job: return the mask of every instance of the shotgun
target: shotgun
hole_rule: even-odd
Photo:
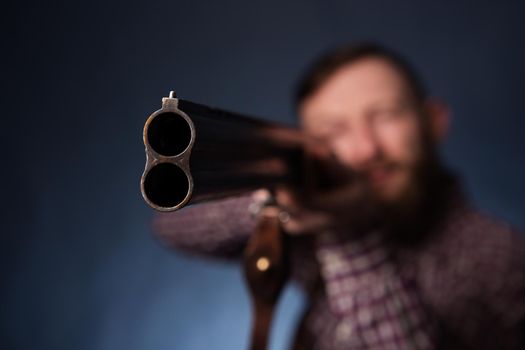
[[[306,137],[297,129],[275,123],[267,122],[248,116],[213,108],[178,98],[171,92],[169,96],[162,99],[162,108],[154,112],[145,123],[143,134],[146,154],[146,165],[140,182],[142,195],[147,203],[153,208],[159,211],[174,211],[193,203],[225,197],[262,188],[271,189],[280,184],[299,184],[304,182],[306,178],[304,148]]]
[[[146,155],[146,165],[140,181],[142,195],[150,206],[158,211],[171,212],[191,204],[264,188],[271,190],[280,185],[288,186],[305,191],[333,187],[348,179],[347,172],[331,159],[316,159],[311,151],[313,146],[322,147],[317,142],[297,129],[179,99],[171,92],[169,96],[162,99],[162,108],[154,112],[146,121],[143,132]],[[259,222],[244,251],[244,272],[252,298],[254,313],[250,350],[263,350],[267,347],[270,324],[277,300],[288,276],[287,240],[283,234],[277,217],[261,217]]]
[[[147,203],[154,209],[167,212],[177,210],[189,204],[228,196],[262,188],[271,189],[280,184],[297,184],[302,182],[308,172],[301,171],[304,164],[305,137],[296,129],[213,108],[177,98],[172,91],[169,96],[162,99],[162,108],[154,112],[146,122],[143,133],[146,155],[146,166],[140,182],[142,195]],[[245,277],[252,296],[254,315],[251,334],[250,350],[266,350],[271,319],[279,295],[287,279],[288,269],[286,241],[276,218],[262,217],[245,249],[243,263]],[[266,263],[263,269],[260,264],[262,260]]]

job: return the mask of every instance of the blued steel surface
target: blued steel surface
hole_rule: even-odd
[[[163,98],[162,107],[151,115],[145,123],[143,135],[147,158],[144,172],[141,178],[141,189],[143,197],[152,208],[161,211],[173,211],[191,203],[235,194],[262,188],[271,188],[278,184],[301,181],[302,173],[303,145],[305,140],[301,133],[296,129],[217,109],[175,98],[173,93],[169,97]]]

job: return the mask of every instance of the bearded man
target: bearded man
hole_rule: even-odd
[[[290,188],[279,189],[276,194],[277,207],[262,207],[268,195],[265,191],[186,208],[177,213],[160,215],[155,222],[156,233],[168,245],[207,255],[238,258],[256,224],[258,215],[279,215],[283,228],[290,236],[291,272],[293,277],[307,292],[309,303],[297,333],[295,345],[298,349],[523,349],[525,345],[525,244],[522,236],[503,223],[483,215],[470,204],[462,191],[460,181],[440,160],[437,147],[447,132],[448,112],[444,105],[430,96],[410,65],[399,55],[378,45],[363,44],[343,47],[329,53],[313,64],[298,84],[296,104],[302,130],[319,141],[319,148],[312,150],[316,157],[334,161],[342,166],[341,174],[349,179],[346,184],[335,189],[306,191]]]

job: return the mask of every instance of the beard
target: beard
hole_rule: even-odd
[[[450,194],[454,178],[451,174],[443,165],[433,145],[425,144],[420,155],[416,161],[410,164],[386,160],[360,172],[358,176],[361,180],[369,201],[369,225],[364,227],[368,229],[379,229],[387,233],[387,236],[395,240],[413,243],[418,242],[436,223],[446,209],[446,204]],[[394,190],[379,186],[373,182],[374,174],[377,168],[401,178]]]
[[[363,233],[372,230],[378,230],[392,232],[410,232],[420,230],[432,221],[433,213],[446,196],[448,186],[452,177],[442,164],[435,146],[430,137],[422,132],[423,136],[419,144],[413,145],[418,151],[411,160],[402,160],[390,158],[386,155],[379,157],[360,169],[351,169],[351,176],[346,178],[348,184],[354,187],[354,191],[360,194],[356,197],[359,204],[347,208],[347,212],[355,212],[361,220],[352,223]]]

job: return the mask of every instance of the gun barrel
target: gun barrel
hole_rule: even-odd
[[[162,108],[153,113],[148,119],[144,127],[143,137],[146,151],[146,165],[141,180],[141,192],[146,202],[153,208],[160,211],[173,211],[192,203],[241,193],[261,188],[272,188],[276,185],[300,181],[304,139],[301,133],[296,129],[209,107],[170,96],[163,99]]]

